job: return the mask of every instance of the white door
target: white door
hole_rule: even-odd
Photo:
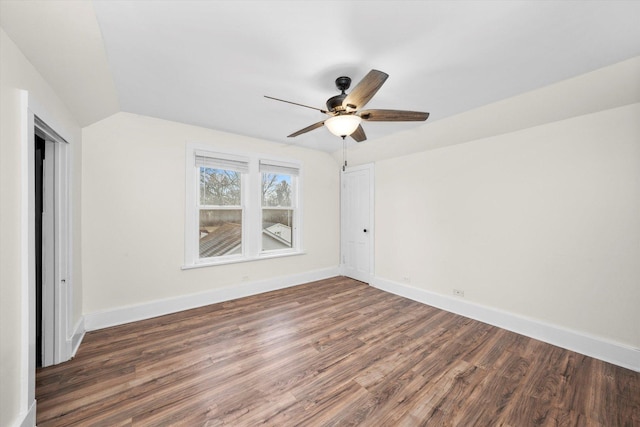
[[[55,346],[55,264],[56,260],[55,243],[55,142],[45,141],[45,157],[43,167],[43,201],[42,224],[42,337],[42,366],[48,366],[54,364]]]
[[[342,175],[341,204],[341,269],[343,275],[365,282],[369,283],[373,274],[373,255],[374,235],[373,209],[374,169],[372,164],[347,169]]]

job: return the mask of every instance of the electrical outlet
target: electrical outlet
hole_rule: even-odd
[[[454,296],[463,297],[464,297],[464,292],[463,290],[453,289],[453,292]]]

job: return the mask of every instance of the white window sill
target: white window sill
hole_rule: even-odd
[[[266,259],[270,259],[302,255],[307,253],[304,251],[286,251],[288,252],[265,253],[249,258],[248,257],[227,259],[214,261],[205,261],[192,264],[186,264],[181,267],[182,270],[187,270],[215,266],[249,262],[257,261]]]

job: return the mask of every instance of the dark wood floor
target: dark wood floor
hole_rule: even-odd
[[[635,372],[377,290],[359,282],[340,277],[88,333],[73,361],[37,371],[37,422],[39,426],[163,426],[170,425],[199,426],[237,425],[308,426],[343,425],[392,426],[612,426],[640,426],[640,374]]]

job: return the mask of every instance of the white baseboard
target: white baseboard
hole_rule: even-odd
[[[27,411],[27,412],[22,415],[20,420],[16,422],[15,427],[32,427],[36,426],[36,402],[34,399]]]
[[[203,306],[266,292],[333,277],[339,275],[339,266],[292,275],[252,282],[246,282],[224,288],[214,289],[200,293],[181,296],[173,298],[155,301],[87,314],[84,315],[84,330],[90,331],[150,318]]]
[[[583,333],[497,309],[417,288],[374,276],[369,284],[379,289],[451,312],[521,334],[554,345],[611,363],[629,369],[640,372],[640,349],[633,348],[598,337]]]
[[[85,330],[84,317],[81,317],[75,326],[73,334],[70,340],[68,340],[68,345],[70,349],[69,358],[75,357],[77,351],[84,337],[86,331]]]

